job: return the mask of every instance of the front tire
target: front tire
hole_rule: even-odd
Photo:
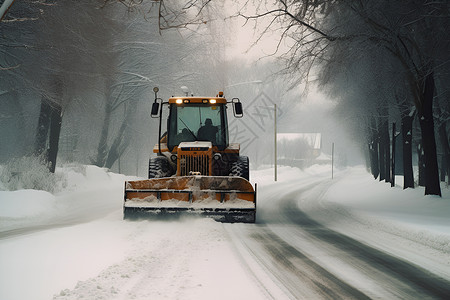
[[[247,156],[239,156],[237,161],[233,162],[231,165],[230,172],[229,176],[237,176],[245,178],[247,180],[249,180],[249,160]]]
[[[168,159],[164,156],[156,156],[158,157],[154,157],[150,158],[149,163],[148,179],[154,178],[158,178],[169,177],[173,174],[172,168]]]

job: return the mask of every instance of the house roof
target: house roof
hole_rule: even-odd
[[[294,141],[301,140],[305,141],[314,149],[321,149],[321,133],[278,133],[277,136],[277,140],[278,142],[289,141]]]

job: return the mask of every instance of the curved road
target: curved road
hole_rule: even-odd
[[[228,228],[228,232],[237,246],[248,268],[260,282],[261,288],[266,285],[267,279],[262,277],[259,272],[251,269],[262,268],[287,298],[294,299],[369,299],[377,298],[384,299],[448,299],[450,294],[450,282],[437,276],[418,266],[385,253],[323,226],[312,219],[298,207],[297,202],[302,200],[302,193],[315,189],[323,194],[323,190],[330,182],[315,182],[291,191],[272,203],[261,203],[258,208],[258,223],[256,227],[242,226],[235,228]],[[269,298],[278,298],[273,290],[265,288]],[[275,212],[272,206],[277,206]]]
[[[46,299],[60,290],[55,299],[93,298],[97,296],[107,299],[154,299],[163,294],[168,298],[188,298],[201,292],[212,296],[217,294],[216,287],[223,290],[220,299],[226,299],[224,291],[228,292],[232,299],[236,294],[242,295],[242,286],[247,286],[253,298],[282,299],[450,299],[450,282],[433,274],[417,265],[369,246],[320,224],[298,207],[308,207],[308,212],[318,210],[320,216],[336,217],[336,212],[320,206],[309,206],[323,199],[331,180],[312,176],[311,178],[264,186],[259,191],[257,224],[214,224],[208,231],[203,229],[210,223],[198,222],[165,223],[157,222],[122,222],[119,200],[111,204],[105,200],[99,200],[100,207],[94,209],[92,205],[80,205],[75,213],[71,209],[51,218],[47,224],[16,229],[0,233],[4,254],[13,249],[19,250],[31,240],[35,249],[12,257],[25,269],[33,271],[28,280],[35,285],[18,291],[8,285],[5,293],[17,298],[3,297],[9,299],[30,299],[26,295],[33,294],[35,299]],[[57,264],[47,264],[48,253],[52,253],[51,261],[69,262],[68,266],[75,269],[71,262],[82,249],[90,254],[78,258],[95,263],[112,247],[118,247],[117,257],[108,259],[89,276],[81,275],[71,276],[56,284],[52,274],[62,274]],[[25,282],[23,270],[4,261],[4,265],[10,268],[6,271],[12,282],[21,286]],[[70,227],[65,230],[49,230],[46,235],[35,236],[30,233],[78,224],[83,225]],[[108,219],[85,223],[111,211],[115,212]],[[52,269],[47,277],[39,273],[39,278],[35,278],[36,270]],[[223,250],[224,257],[209,254],[210,250]],[[224,262],[226,266],[205,272],[206,266],[215,268]],[[67,289],[72,281],[79,282],[72,290]],[[105,238],[105,246],[96,241]],[[93,198],[86,198],[85,203],[90,204]],[[207,279],[205,274],[217,274]],[[384,236],[380,243],[388,243]],[[88,236],[92,242],[85,243]],[[42,236],[47,243],[40,242]]]

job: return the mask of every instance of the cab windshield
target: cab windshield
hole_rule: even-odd
[[[227,134],[225,105],[206,105],[202,104],[194,105],[178,105],[172,104],[170,108],[170,112],[168,128],[168,146],[171,151],[176,146],[181,142],[200,141],[210,141],[214,146],[218,146],[221,150],[225,149],[228,143],[228,138]]]

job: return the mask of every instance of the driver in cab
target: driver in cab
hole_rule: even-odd
[[[209,141],[210,141],[214,144],[216,144],[216,135],[218,131],[218,130],[217,126],[213,126],[212,121],[209,117],[205,121],[205,125],[201,127],[198,131],[198,140]]]

